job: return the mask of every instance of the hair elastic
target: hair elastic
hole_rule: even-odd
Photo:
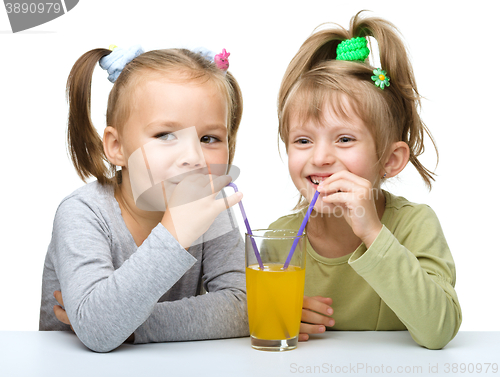
[[[113,83],[114,83],[122,71],[125,66],[136,57],[145,52],[140,45],[135,45],[127,49],[120,48],[113,45],[109,48],[113,51],[108,55],[105,56],[99,60],[100,67],[108,71],[108,80]]]
[[[337,47],[336,52],[337,55],[336,60],[351,61],[364,61],[369,56],[370,52],[367,46],[367,42],[366,38],[362,37],[357,37],[342,41]]]

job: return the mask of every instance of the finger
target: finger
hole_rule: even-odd
[[[345,178],[337,176],[334,177],[336,178],[327,181],[323,181],[319,186],[318,184],[318,191],[323,192],[336,192],[338,189],[342,188],[347,189],[348,185],[352,185],[353,182]]]
[[[228,175],[218,176],[212,176],[211,183],[208,184],[213,186],[213,193],[216,193],[229,184],[232,180],[232,178]]]
[[[305,341],[309,340],[309,335],[305,333],[300,333],[298,338],[299,342]]]
[[[54,292],[54,296],[58,303],[63,307],[64,307],[64,305],[61,291],[58,291],[58,290]]]
[[[339,193],[332,194],[322,199],[326,203],[330,203],[336,205],[340,205],[351,211],[354,210],[354,214],[358,217],[363,217],[367,212],[367,207],[360,202],[356,195],[358,194],[341,192]],[[347,212],[346,214],[352,215],[352,212]]]
[[[310,324],[318,325],[322,325],[332,327],[335,323],[334,319],[330,317],[310,310],[304,309],[303,308],[302,313],[301,321]]]
[[[56,317],[59,321],[67,325],[70,325],[70,322],[68,317],[66,311],[59,306],[58,305],[54,305],[53,310]]]
[[[303,303],[303,308],[311,310],[321,314],[327,315],[328,316],[333,314],[333,309],[327,304],[317,300],[312,297],[304,296]]]
[[[228,197],[223,198],[216,201],[217,208],[219,212],[220,212],[233,206],[242,200],[243,195],[244,194],[240,192],[236,192],[236,193]]]
[[[339,204],[343,204],[347,206],[348,206],[356,199],[354,194],[351,192],[337,192],[330,194],[323,197],[323,201],[328,203]]]
[[[333,174],[322,182],[325,183],[330,183],[341,179],[345,179],[345,180],[360,184],[363,182],[367,181],[366,179],[355,174],[347,170],[342,170],[338,172]]]
[[[345,179],[340,179],[333,182],[326,184],[318,188],[318,192],[325,194],[330,194],[340,192],[353,192],[366,191],[368,183],[360,182],[360,183]]]
[[[346,191],[352,191],[353,188],[357,186],[365,188],[367,187],[371,187],[371,183],[367,180],[352,173],[346,170],[339,172],[334,174],[324,181],[318,186],[318,192],[335,192],[339,190]]]
[[[329,306],[332,305],[333,301],[332,298],[328,297],[318,296],[313,296],[312,298],[321,302]]]
[[[325,332],[326,330],[325,326],[321,325],[316,325],[304,323],[301,323],[299,333],[312,334],[320,334]]]

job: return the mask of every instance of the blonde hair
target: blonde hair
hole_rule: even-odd
[[[313,119],[322,125],[323,117],[322,110],[326,104],[330,105],[335,114],[344,118],[348,116],[343,101],[346,97],[359,118],[367,125],[375,140],[379,164],[383,163],[390,151],[388,147],[394,142],[403,141],[410,147],[410,161],[415,167],[430,190],[435,174],[422,165],[418,158],[424,151],[424,132],[428,135],[437,151],[434,139],[420,117],[419,110],[421,104],[411,64],[403,42],[396,27],[391,23],[383,19],[374,17],[362,18],[360,12],[351,19],[349,31],[341,27],[319,31],[311,35],[303,44],[289,65],[282,81],[278,99],[279,135],[288,150],[288,138],[291,113],[303,120]],[[371,78],[374,68],[366,62],[342,61],[336,59],[336,50],[339,43],[355,37],[373,37],[378,43],[381,66],[390,78],[390,86],[382,90],[375,85]]]
[[[212,82],[221,90],[228,104],[228,131],[229,165],[234,157],[236,142],[236,136],[242,116],[243,102],[240,88],[236,80],[229,72],[225,73],[202,55],[185,49],[166,49],[146,52],[138,56],[126,65],[114,84],[109,95],[106,118],[107,126],[115,127],[124,124],[129,115],[128,99],[135,86],[142,79],[144,74],[176,74],[180,80],[193,81]],[[109,49],[94,49],[81,56],[73,66],[67,81],[67,96],[69,104],[69,110],[67,135],[69,152],[74,166],[80,178],[84,181],[91,176],[95,176],[100,184],[108,184],[117,183],[116,177],[116,166],[109,162],[105,155],[102,141],[91,121],[91,84],[93,70],[101,58],[111,53]]]

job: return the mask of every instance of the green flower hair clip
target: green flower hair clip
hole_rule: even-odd
[[[353,61],[363,61],[369,56],[370,52],[367,46],[367,42],[366,38],[362,37],[357,37],[342,41],[337,47],[336,52],[337,55],[336,60]]]
[[[371,78],[375,83],[376,86],[383,90],[385,86],[386,87],[390,86],[389,79],[390,81],[390,79],[385,70],[380,69],[382,68],[378,68],[373,70],[373,72],[374,76],[371,76]]]

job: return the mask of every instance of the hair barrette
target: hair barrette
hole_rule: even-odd
[[[227,71],[229,67],[229,63],[228,58],[231,54],[225,50],[227,49],[223,49],[221,53],[215,55],[214,60],[215,65],[220,69],[224,71]]]
[[[387,74],[386,71],[381,69],[382,68],[378,68],[373,70],[373,74],[374,74],[371,78],[374,82],[376,86],[383,90],[385,86],[386,87],[390,86],[389,82],[390,78]]]

